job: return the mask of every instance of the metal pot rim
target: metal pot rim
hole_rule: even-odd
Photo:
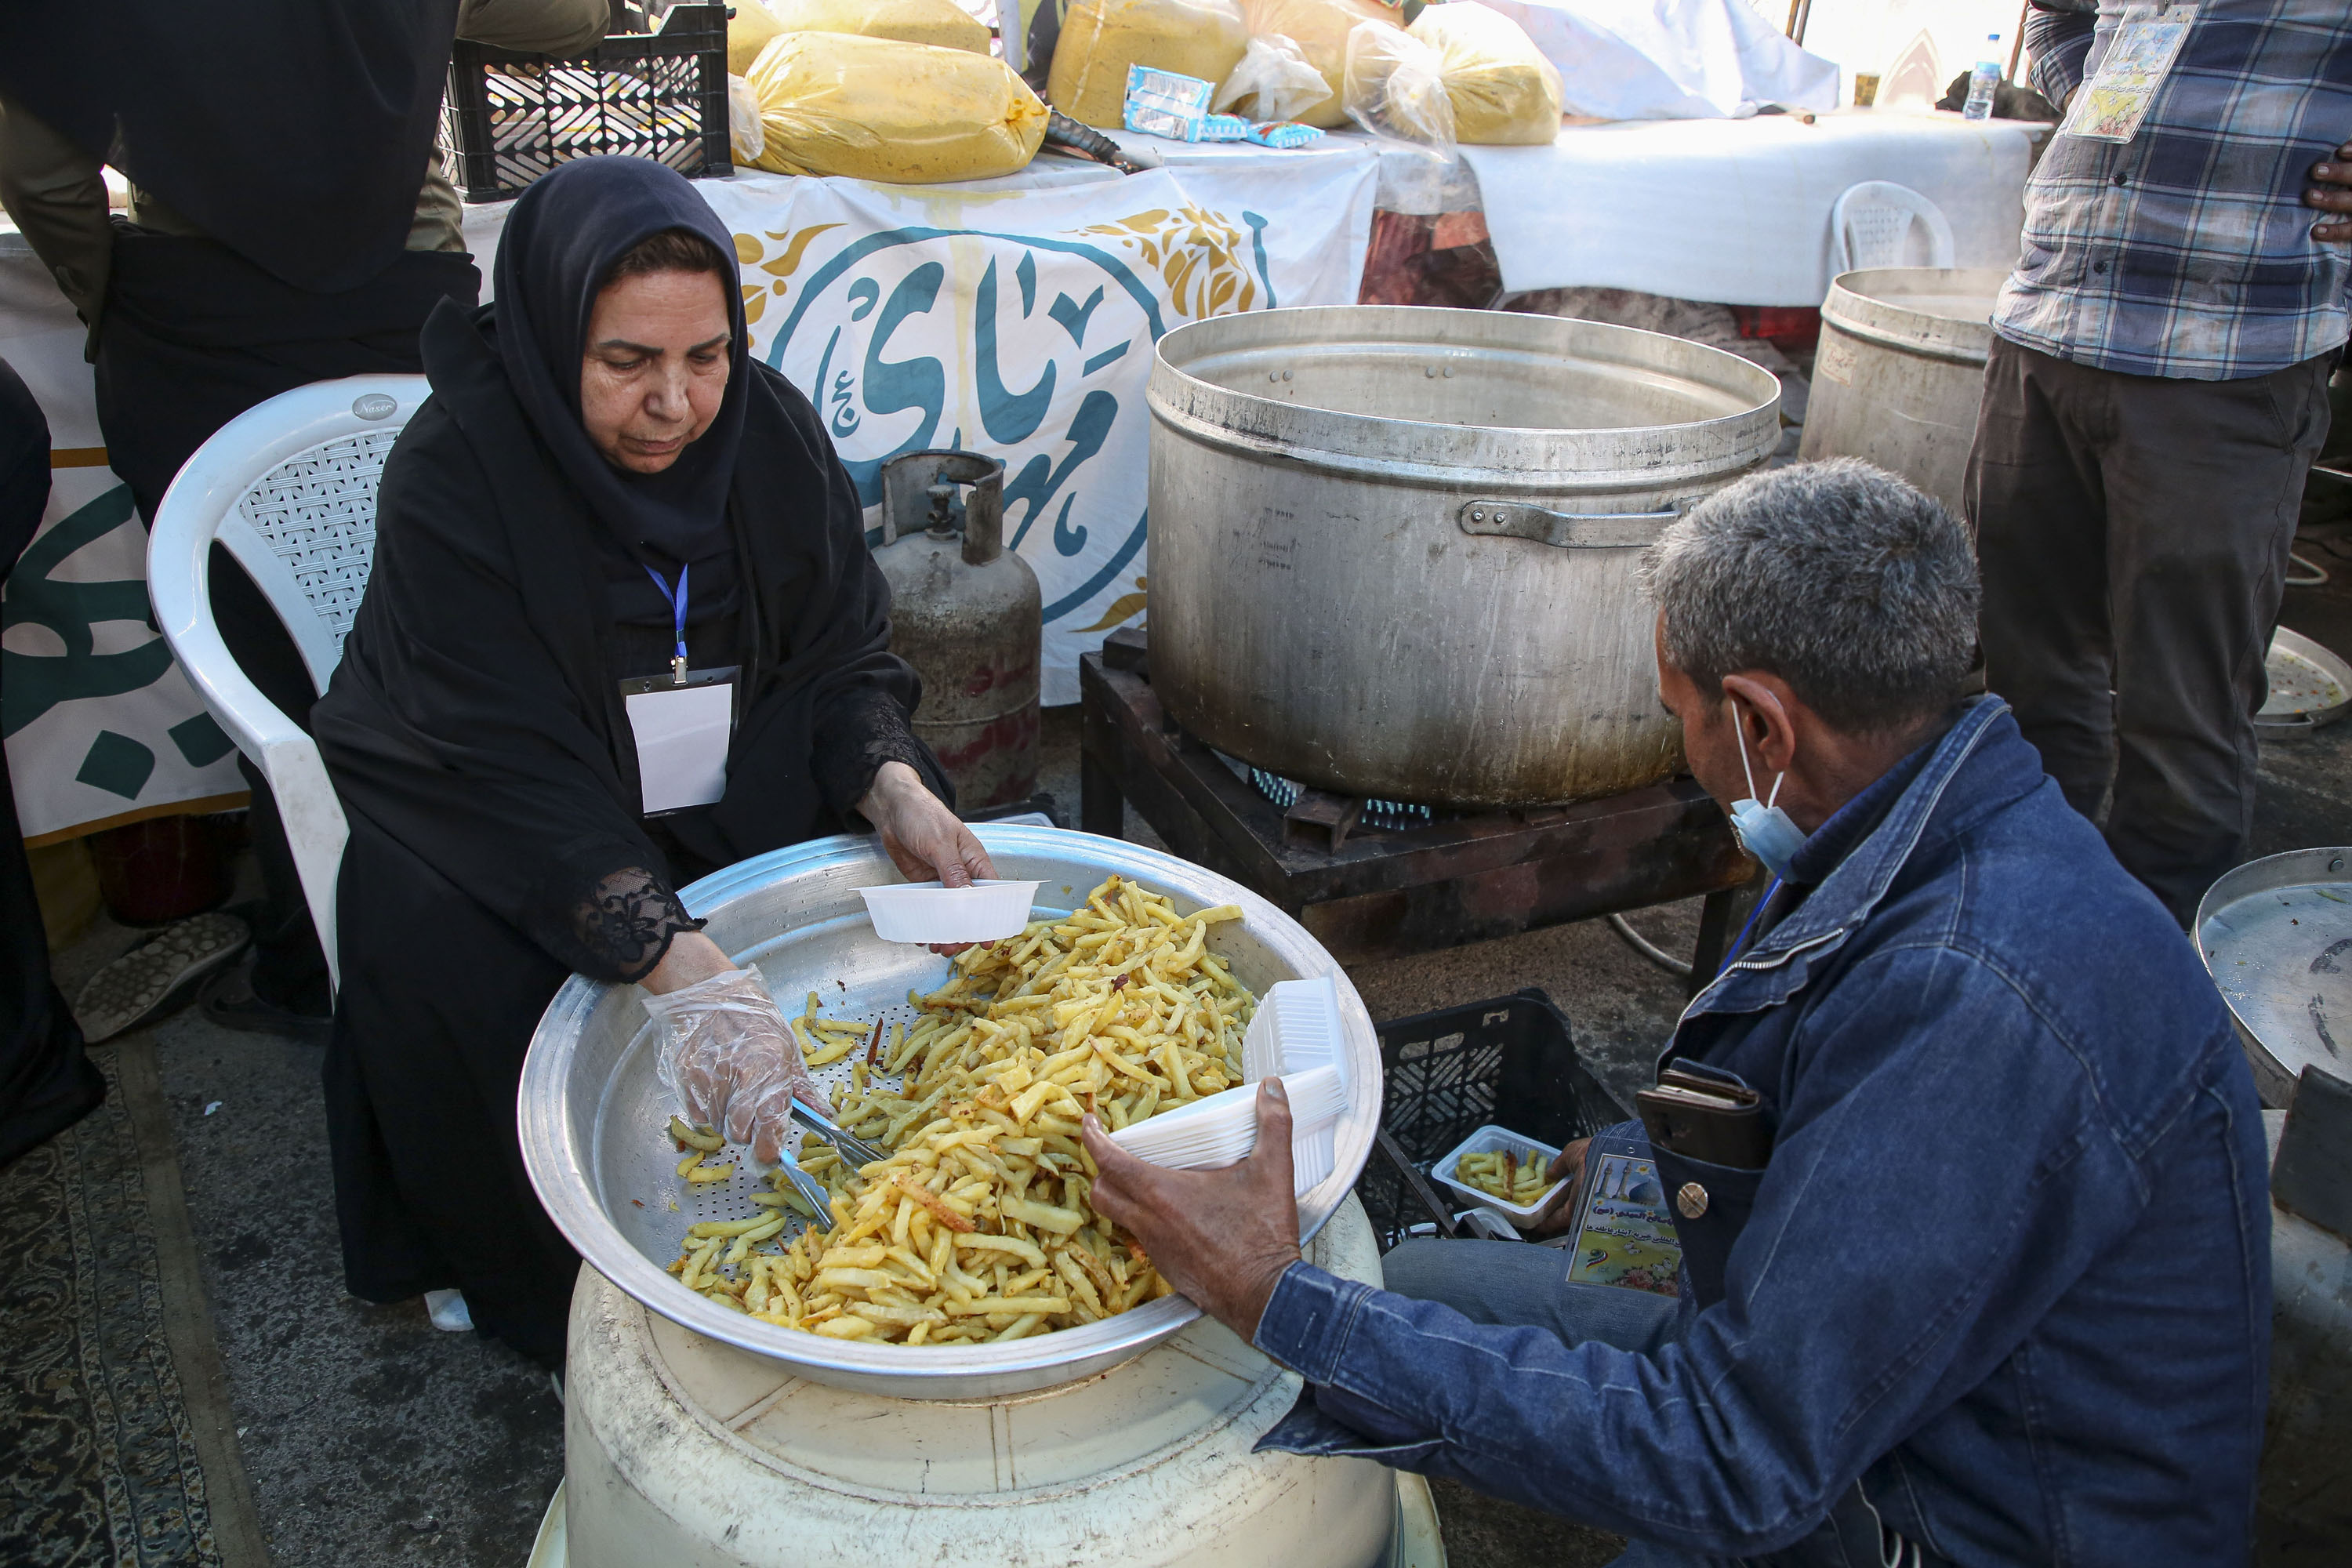
[[[1571,494],[1648,491],[1721,479],[1764,460],[1779,439],[1780,381],[1760,366],[1718,348],[1640,329],[1554,316],[1407,306],[1289,307],[1208,318],[1172,329],[1158,342],[1146,398],[1155,419],[1208,445],[1316,468],[1438,489],[1498,489],[1514,494]],[[1243,392],[1194,375],[1184,366],[1203,353],[1228,347],[1278,346],[1287,332],[1303,348],[1320,342],[1386,344],[1458,355],[1490,347],[1571,357],[1578,345],[1645,349],[1646,354],[1586,355],[1602,363],[1676,376],[1717,393],[1755,400],[1750,407],[1703,419],[1624,427],[1475,426],[1346,412]],[[1676,453],[1712,446],[1733,457],[1693,463]],[[1452,448],[1454,455],[1425,459],[1409,450],[1414,445]],[[1334,333],[1350,322],[1367,330]]]
[[[1874,268],[1852,270],[1834,278],[1820,311],[1825,326],[1898,353],[1981,367],[1988,360],[1992,333],[1989,321],[1962,321],[1909,308],[1903,303],[1903,292],[1872,292],[1890,282],[1924,282],[1941,279],[1957,286],[1943,292],[1974,291],[1975,286],[1990,283],[1988,298],[1997,294],[2008,273],[1992,268]]]

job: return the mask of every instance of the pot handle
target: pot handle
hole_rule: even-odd
[[[1599,514],[1560,512],[1519,500],[1473,500],[1463,503],[1456,513],[1459,529],[1468,535],[1515,537],[1560,548],[1580,549],[1644,548],[1655,538],[1661,525],[1679,518],[1679,508],[1643,512]]]

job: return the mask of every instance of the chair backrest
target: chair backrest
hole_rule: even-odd
[[[310,736],[260,692],[232,658],[213,620],[209,596],[210,548],[217,541],[244,567],[290,633],[317,689],[325,690],[357,610],[373,557],[376,485],[392,444],[429,390],[422,375],[365,375],[314,384],[270,398],[222,426],[182,468],[151,521],[147,582],[158,623],[183,669],[223,729],[269,780],[330,967],[339,977],[334,927],[334,885],[348,826]]]
[[[1893,182],[1874,181],[1857,184],[1841,195],[1832,210],[1831,228],[1831,276],[1860,268],[1919,265],[1946,268],[1954,266],[1954,243],[1949,223],[1936,203],[1915,190]],[[1920,264],[1908,260],[1908,237],[1915,223],[1924,229],[1927,244],[1927,258]]]

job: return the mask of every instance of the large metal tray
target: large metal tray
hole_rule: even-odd
[[[2267,739],[2284,738],[2334,721],[2352,708],[2352,665],[2316,641],[2283,626],[2276,630],[2266,657],[2267,699],[2255,717],[2256,729]]]
[[[2264,1105],[2288,1105],[2304,1066],[2315,1065],[2339,1077],[2352,1079],[2352,847],[2319,847],[2273,855],[2241,866],[2216,881],[2200,901],[2195,927],[2200,952],[2233,1016]]]
[[[1001,1345],[919,1347],[843,1342],[758,1321],[687,1291],[664,1271],[690,1223],[753,1214],[748,1160],[730,1183],[688,1191],[674,1171],[677,1156],[663,1130],[672,1108],[654,1072],[654,1039],[635,988],[572,978],[545,1012],[524,1065],[518,1106],[525,1165],[547,1211],[587,1262],[652,1311],[730,1345],[793,1363],[802,1375],[836,1387],[902,1398],[1000,1399],[1106,1372],[1173,1334],[1200,1314],[1189,1300],[1170,1296],[1104,1321]],[[948,974],[949,960],[876,938],[855,889],[900,879],[872,839],[835,837],[782,849],[733,866],[682,890],[689,910],[709,921],[708,933],[740,963],[754,963],[790,1013],[814,989],[832,1016],[910,1019],[907,992],[934,989]],[[1180,910],[1238,903],[1245,918],[1213,927],[1208,944],[1255,993],[1279,980],[1331,974],[1339,993],[1351,1086],[1350,1105],[1339,1128],[1335,1172],[1300,1200],[1303,1236],[1313,1236],[1349,1193],[1370,1150],[1381,1100],[1381,1069],[1372,1022],[1341,967],[1293,919],[1240,885],[1167,854],[1095,836],[1029,826],[977,826],[1001,877],[1041,879],[1039,910],[1065,912],[1114,870],[1168,894]],[[829,1086],[848,1078],[847,1059],[817,1074]]]

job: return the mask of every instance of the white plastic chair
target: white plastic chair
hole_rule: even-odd
[[[274,397],[225,425],[187,461],[168,489],[149,531],[148,585],[158,625],[184,672],[226,732],[268,779],[332,979],[341,981],[335,924],[335,887],[348,826],[314,742],[256,687],[232,658],[213,619],[209,596],[211,545],[218,541],[250,575],[293,637],[316,689],[325,692],[373,567],[377,480],[393,443],[429,391],[424,376],[377,374],[316,383]]]
[[[1915,222],[1926,230],[1929,255],[1924,265],[1947,269],[1954,265],[1954,243],[1950,226],[1938,206],[1920,193],[1895,183],[1872,180],[1851,186],[1838,199],[1832,213],[1830,266],[1832,278],[1853,269],[1912,265],[1907,258],[1907,238]]]

